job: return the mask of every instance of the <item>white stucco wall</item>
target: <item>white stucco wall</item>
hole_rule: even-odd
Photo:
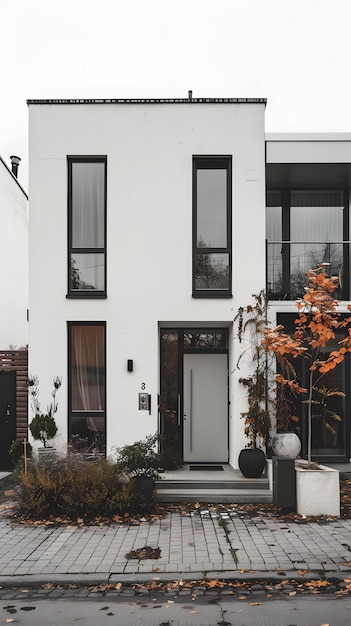
[[[62,439],[67,437],[67,321],[107,321],[107,447],[129,443],[157,430],[157,395],[159,391],[159,325],[231,325],[239,305],[244,307],[265,284],[265,215],[264,104],[105,104],[29,104],[30,283],[30,332],[29,371],[39,376],[43,405],[49,401],[52,377],[63,376],[63,385],[58,394],[59,408],[57,419]],[[192,155],[233,155],[233,299],[192,299]],[[107,155],[107,300],[67,300],[67,155]],[[234,367],[238,357],[236,339],[230,339],[230,461],[236,467],[238,453],[245,443],[240,413],[245,407],[245,392],[235,381]],[[142,382],[152,397],[152,414],[138,411],[137,401]],[[127,373],[127,358],[134,361],[134,373]]]
[[[0,319],[0,349],[8,349],[11,345],[15,348],[25,347],[28,342],[28,326],[27,319],[28,297],[28,230],[27,207],[27,196],[4,161],[0,157],[0,274],[1,278]]]

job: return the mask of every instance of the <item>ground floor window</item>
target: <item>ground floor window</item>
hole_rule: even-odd
[[[75,450],[83,452],[90,452],[94,450],[105,451],[106,433],[106,414],[105,410],[106,404],[106,361],[105,322],[68,322],[68,359],[69,395],[68,399],[69,439],[72,446]]]
[[[323,376],[313,390],[312,423],[312,456],[316,461],[335,462],[349,459],[350,455],[350,411],[349,407],[351,394],[351,364],[348,358],[343,363]],[[301,439],[303,456],[307,455],[307,406],[301,397],[297,396],[293,398],[295,414],[299,417],[298,432]],[[286,331],[292,334],[295,329],[295,314],[290,314],[278,314],[277,322],[285,327]],[[294,362],[294,366],[297,370],[298,375],[302,382],[302,386],[307,387],[307,373],[303,369],[304,363],[302,359],[300,363]],[[335,346],[329,344],[328,351],[336,350],[338,342],[344,337],[340,331],[335,340]],[[321,353],[321,359],[326,358],[327,353]]]

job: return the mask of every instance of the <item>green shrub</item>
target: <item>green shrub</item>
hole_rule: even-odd
[[[70,459],[62,461],[58,461],[50,465],[29,464],[27,475],[21,474],[21,481],[20,507],[23,514],[33,519],[60,517],[72,519],[82,518],[86,521],[93,520],[97,517],[106,517],[111,519],[116,516],[122,517],[139,513],[144,513],[151,509],[152,501],[145,502],[140,495],[133,489],[133,481],[122,482],[118,465],[110,463],[104,459],[96,463],[79,462]]]
[[[42,442],[45,448],[47,445],[48,440],[53,439],[57,433],[58,429],[55,420],[53,416],[47,414],[37,413],[29,425],[29,428],[34,439]]]
[[[160,465],[161,457],[155,449],[156,444],[159,438],[157,434],[146,436],[144,439],[114,450],[119,468],[126,474],[135,477],[142,477],[158,478],[158,473],[157,469]]]
[[[20,460],[24,453],[24,441],[21,439],[15,439],[12,443],[9,449],[9,454],[11,459],[12,467],[14,470],[19,463]],[[32,454],[32,447],[30,443],[26,441],[26,453],[28,460]]]

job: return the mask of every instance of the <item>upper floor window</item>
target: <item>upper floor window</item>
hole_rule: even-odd
[[[231,221],[232,203],[231,156],[193,156],[193,297],[231,297]]]
[[[349,248],[348,200],[346,191],[342,189],[320,190],[267,190],[266,223],[267,253],[267,292],[270,299],[277,300],[283,299],[294,300],[301,296],[307,283],[306,272],[322,263],[329,263],[329,274],[339,276],[339,288],[336,296],[341,299],[348,298]]]
[[[106,296],[106,157],[68,157],[68,289],[68,296],[87,297]]]

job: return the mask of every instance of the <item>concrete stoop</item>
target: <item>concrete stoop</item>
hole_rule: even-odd
[[[269,480],[265,477],[257,479],[219,480],[204,480],[174,479],[163,478],[156,481],[156,499],[161,502],[196,502],[219,503],[257,503],[272,502],[272,492],[269,488]]]

